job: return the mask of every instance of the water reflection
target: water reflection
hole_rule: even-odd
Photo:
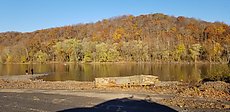
[[[159,79],[163,81],[173,81],[178,80],[176,81],[195,82],[199,81],[203,78],[209,76],[216,75],[220,75],[224,74],[229,73],[230,70],[228,66],[223,64],[154,64],[150,63],[140,64],[134,63],[130,64],[131,63],[127,64],[0,64],[0,75],[23,75],[25,74],[25,70],[29,70],[33,67],[34,73],[47,73],[50,74],[42,79],[52,81],[62,80],[60,81],[66,80],[89,81],[93,81],[95,77],[121,76],[128,76],[142,74],[159,76]]]

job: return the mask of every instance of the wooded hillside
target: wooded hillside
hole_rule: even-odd
[[[195,62],[199,61],[212,62],[227,62],[230,57],[230,26],[219,22],[212,23],[199,20],[192,18],[167,16],[163,14],[157,13],[158,14],[141,15],[136,17],[131,15],[102,20],[95,23],[83,24],[40,30],[34,32],[28,33],[12,32],[0,33],[0,63],[14,63],[37,62],[43,63],[52,61],[61,62],[118,62],[123,61],[154,62]]]

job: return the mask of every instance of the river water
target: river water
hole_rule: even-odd
[[[35,74],[42,73],[48,73],[49,75],[41,78],[47,81],[62,81],[66,80],[89,81],[93,81],[97,77],[112,77],[119,76],[144,75],[153,75],[158,76],[161,81],[176,81],[195,82],[199,81],[203,78],[214,75],[220,75],[226,72],[226,71],[230,71],[230,68],[225,64],[164,64],[142,63],[117,63],[113,64],[112,63],[108,64],[0,64],[0,75],[25,75],[25,71],[28,70],[30,71],[33,68]]]

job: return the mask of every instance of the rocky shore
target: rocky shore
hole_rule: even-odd
[[[152,94],[165,95],[170,96],[166,98],[166,97],[159,101],[159,102],[163,104],[180,108],[192,110],[195,109],[209,109],[214,110],[216,109],[226,111],[230,108],[230,85],[229,83],[221,82],[222,81],[211,82],[199,83],[191,85],[186,83],[176,83],[168,85],[163,83],[161,84],[149,86],[142,87],[138,86],[132,87],[103,87],[105,88],[95,86],[94,82],[89,82],[67,81],[55,81],[31,80],[6,80],[0,79],[0,88],[3,89],[31,89],[54,90],[74,90],[87,91],[87,90],[94,91],[105,91],[118,92],[116,91],[122,92],[141,93],[145,93],[150,95]]]

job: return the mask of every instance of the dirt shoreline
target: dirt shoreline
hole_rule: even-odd
[[[193,62],[185,61],[180,61],[182,62],[176,61],[169,61],[171,62],[165,61],[157,61],[147,62],[143,61],[139,62],[135,61],[125,61],[109,62],[92,62],[94,61],[90,62],[65,62],[55,61],[52,61],[43,63],[35,62],[31,62],[19,63],[21,62],[15,63],[0,63],[1,64],[228,64],[227,60],[226,62],[218,62],[202,61]]]
[[[6,80],[0,79],[0,89],[19,89],[52,90],[65,90],[88,91],[101,91],[118,92],[128,93],[126,92],[133,93],[145,93],[150,95],[154,94],[163,95],[169,95],[172,97],[165,98],[159,101],[161,103],[167,105],[185,109],[217,109],[226,110],[230,109],[230,84],[228,83],[223,82],[219,81],[213,82],[208,82],[191,85],[184,83],[180,83],[172,85],[153,86],[139,87],[107,87],[101,88],[95,87],[95,83],[91,82],[65,81],[55,81],[31,80]]]

